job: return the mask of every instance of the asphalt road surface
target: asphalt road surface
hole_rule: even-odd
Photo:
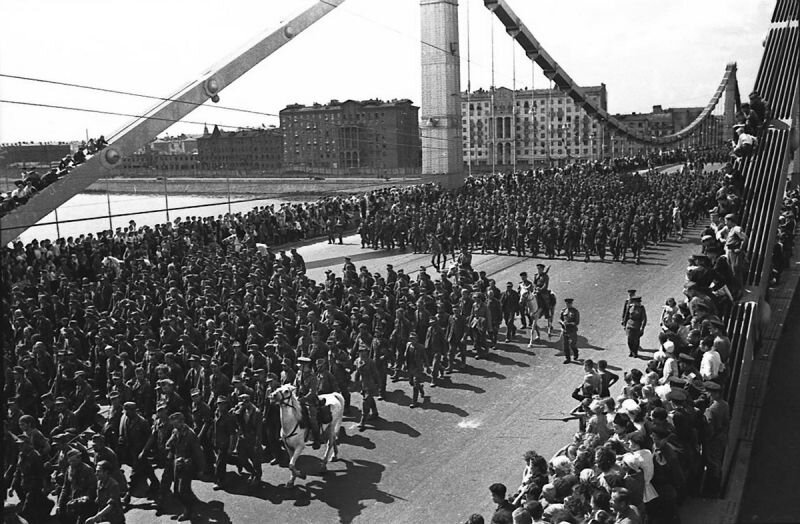
[[[309,477],[290,489],[282,485],[290,478],[286,467],[263,465],[263,484],[259,487],[247,487],[243,479],[235,479],[227,491],[214,491],[210,483],[194,481],[195,491],[201,501],[202,522],[349,523],[461,523],[472,513],[480,513],[489,521],[494,508],[487,486],[500,481],[511,491],[518,487],[523,469],[522,453],[531,448],[548,457],[568,442],[577,430],[577,421],[542,420],[562,417],[576,405],[569,394],[582,381],[582,365],[564,365],[558,334],[528,349],[526,330],[512,343],[499,344],[486,360],[467,359],[469,366],[462,372],[452,374],[444,386],[424,389],[431,396],[419,409],[409,409],[410,388],[407,382],[389,383],[387,399],[377,402],[382,419],[361,433],[356,428],[358,417],[345,418],[346,436],[340,439],[340,461],[331,464],[327,475],[319,475],[322,452],[309,449],[297,464]],[[643,367],[656,346],[661,306],[669,296],[680,298],[688,256],[698,250],[698,229],[686,231],[686,240],[648,247],[640,264],[614,262],[549,260],[550,287],[558,297],[557,313],[563,306],[563,298],[572,297],[581,314],[579,346],[580,358],[605,359],[617,374],[634,367]],[[324,242],[303,246],[299,251],[306,260],[311,278],[322,279],[325,268],[340,272],[345,254],[352,257],[356,267],[367,266],[371,272],[384,272],[387,262],[410,273],[431,262],[426,254],[362,250],[357,236],[346,237],[344,245],[331,246]],[[620,319],[622,306],[628,288],[638,289],[649,316],[639,361],[629,358]],[[540,259],[476,254],[472,261],[476,271],[484,270],[503,289],[507,280],[517,284],[521,270],[533,274]],[[156,516],[151,500],[134,498],[126,519],[133,523],[171,522],[171,515]],[[361,396],[353,393],[353,406],[361,408]],[[237,476],[234,466],[228,467],[231,480]],[[611,391],[616,395],[622,387],[618,383]]]

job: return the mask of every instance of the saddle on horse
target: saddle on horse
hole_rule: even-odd
[[[535,292],[535,296],[537,305],[537,310],[543,313],[546,317],[551,318],[556,304],[556,297],[554,293],[548,289],[542,289]]]

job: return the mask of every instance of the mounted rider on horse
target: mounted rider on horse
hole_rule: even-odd
[[[552,325],[553,313],[556,301],[555,296],[549,289],[549,267],[546,271],[544,264],[537,264],[537,273],[534,277],[531,286],[527,286],[524,295],[521,288],[521,301],[523,304],[523,311],[528,315],[531,322],[532,329],[531,336],[531,342],[539,340],[540,336],[539,330],[537,322],[540,318],[545,317],[548,323],[548,336],[552,331]],[[523,281],[521,287],[527,282]]]

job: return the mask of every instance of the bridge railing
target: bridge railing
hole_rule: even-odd
[[[766,38],[764,51],[754,87],[761,97],[769,102],[771,115],[759,137],[761,142],[753,155],[736,163],[744,178],[743,204],[740,224],[749,237],[746,244],[749,262],[745,268],[744,283],[748,292],[744,301],[734,306],[727,325],[732,345],[725,393],[732,410],[728,443],[723,464],[723,486],[727,485],[740,438],[747,390],[753,361],[761,338],[762,321],[761,306],[766,301],[773,263],[772,257],[778,228],[778,220],[786,187],[786,174],[791,154],[792,127],[798,124],[792,121],[792,112],[798,105],[798,78],[800,31],[797,24],[800,17],[800,4],[795,0],[778,0],[772,18],[772,25]]]

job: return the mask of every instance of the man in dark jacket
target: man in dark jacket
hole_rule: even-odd
[[[361,419],[358,430],[363,431],[367,420],[377,419],[379,415],[374,397],[379,394],[380,388],[380,378],[376,364],[369,356],[369,349],[366,345],[359,346],[359,355],[355,362],[355,382],[359,384],[361,393],[363,398]]]
[[[416,341],[416,332],[410,332],[410,339],[406,346],[405,355],[405,359],[409,377],[409,381],[413,390],[412,401],[409,407],[413,408],[417,407],[419,396],[425,397],[424,386],[424,372],[426,365],[425,348]]]
[[[175,480],[174,494],[184,506],[184,510],[178,519],[187,520],[192,518],[193,509],[197,499],[192,490],[191,482],[203,468],[203,455],[196,434],[185,422],[185,416],[180,411],[170,415],[169,419],[173,426],[172,435],[165,445],[174,463],[175,472],[174,476]]]
[[[515,316],[519,308],[520,296],[514,289],[513,283],[509,282],[506,285],[506,289],[501,295],[500,300],[503,318],[506,326],[506,336],[505,341],[510,342],[514,338],[516,333]]]

